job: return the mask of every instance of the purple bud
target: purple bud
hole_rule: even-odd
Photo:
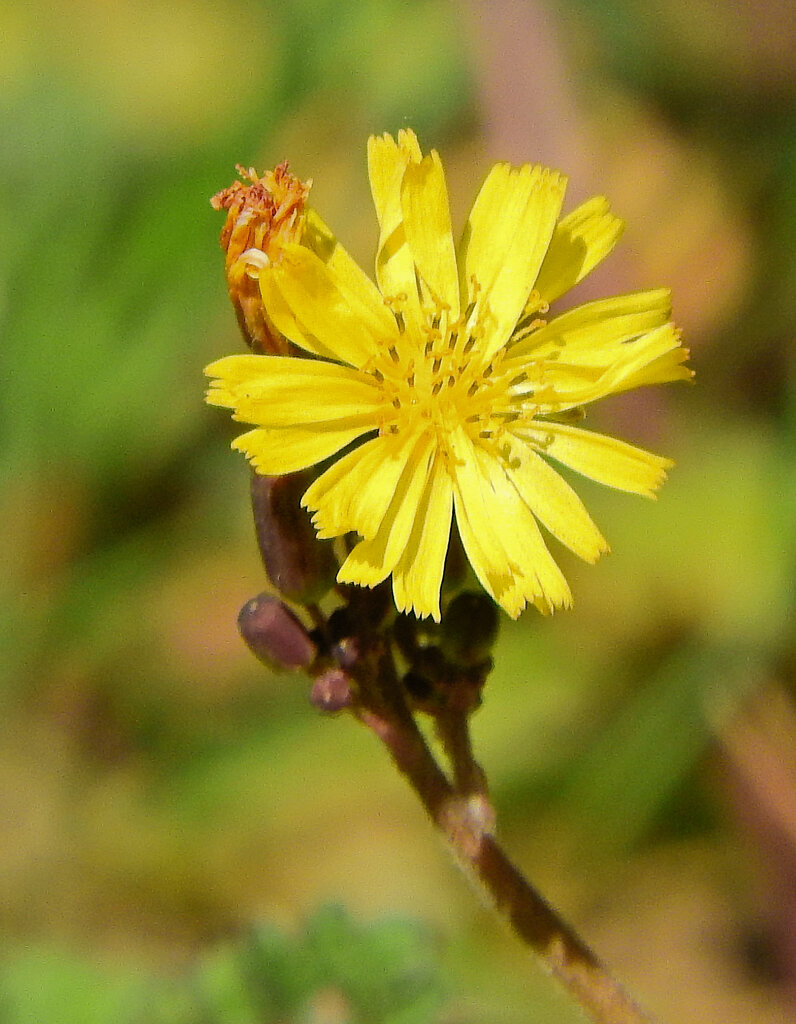
[[[243,640],[259,660],[274,671],[295,670],[305,669],[313,662],[317,654],[317,649],[305,628],[295,615],[275,596],[263,593],[247,602],[239,612],[238,627]]]
[[[319,600],[334,584],[338,567],[331,542],[317,539],[308,514],[300,505],[301,497],[313,479],[311,474],[302,472],[278,477],[272,477],[253,473],[251,481],[251,496],[256,534],[262,558],[269,580],[281,594],[299,603],[306,604]]]
[[[338,668],[333,668],[326,671],[315,680],[310,697],[310,701],[318,710],[328,713],[333,713],[347,708],[352,704],[351,679],[345,672]]]

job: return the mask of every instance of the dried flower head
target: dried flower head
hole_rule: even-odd
[[[259,177],[254,168],[236,167],[242,179],[217,193],[210,201],[215,210],[227,210],[227,217],[219,240],[226,253],[226,273],[230,297],[246,341],[255,352],[284,355],[288,350],[286,339],[275,327],[263,306],[258,283],[259,271],[267,263],[279,246],[300,240],[304,221],[304,209],[312,182],[302,182],[288,171],[287,161]]]

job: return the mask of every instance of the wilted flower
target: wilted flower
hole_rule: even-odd
[[[281,244],[300,240],[304,219],[304,210],[311,183],[304,183],[289,173],[286,161],[260,177],[253,168],[236,167],[242,179],[216,194],[210,201],[215,209],[228,211],[220,242],[226,254],[226,272],[229,294],[246,341],[256,352],[286,353],[288,348],[285,338],[275,329],[263,307],[258,284],[259,271]]]

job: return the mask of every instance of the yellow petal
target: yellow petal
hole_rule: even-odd
[[[608,550],[608,546],[577,495],[558,473],[527,445],[523,444],[520,451],[514,445],[511,452],[522,460],[519,467],[510,467],[507,472],[523,500],[546,529],[562,543],[587,562],[595,562],[601,554]]]
[[[461,539],[469,560],[477,577],[487,592],[515,618],[521,608],[508,608],[501,599],[510,589],[519,569],[510,559],[497,531],[491,488],[478,463],[473,443],[462,428],[457,428],[452,438],[455,457],[454,490],[454,509]]]
[[[507,341],[521,314],[535,282],[553,233],[563,200],[567,180],[557,173],[538,166],[526,165],[518,169],[498,163],[491,170],[478,195],[465,228],[460,249],[460,290],[471,302],[478,297],[490,313],[489,333],[485,346],[487,356],[493,354]]]
[[[232,355],[217,361],[206,368],[205,373],[213,378],[207,397],[208,403],[234,409],[234,419],[263,426],[285,426],[342,420],[361,422],[369,429],[376,428],[378,414],[384,403],[383,395],[375,380],[351,368],[328,362],[289,357],[258,355]]]
[[[326,265],[313,251],[301,246],[293,245],[283,247],[280,260],[261,271],[261,287],[266,308],[271,311],[267,289],[272,282],[302,330],[302,336],[286,335],[297,344],[302,345],[304,332],[317,338],[326,350],[333,352],[336,358],[355,366],[362,366],[386,339],[397,338],[398,333],[394,318],[374,288],[372,298],[366,298],[359,287],[352,287],[350,277],[340,275],[334,265]],[[273,320],[282,329],[277,320],[280,310],[275,308]]]
[[[278,330],[297,345],[312,354],[328,360],[337,361],[342,358],[338,352],[326,346],[301,323],[287,302],[279,289],[273,266],[269,265],[261,269],[259,276],[259,284],[262,300],[270,318]]]
[[[621,346],[616,359],[604,369],[573,366],[547,361],[545,369],[547,383],[551,390],[550,394],[541,394],[536,397],[540,415],[555,414],[575,406],[587,404],[611,394],[615,394],[638,387],[678,380],[690,380],[694,372],[682,365],[690,354],[680,346],[680,331],[672,324],[667,324]]]
[[[621,390],[628,390],[633,388],[677,381],[690,382],[694,376],[694,371],[683,364],[689,357],[689,351],[678,345],[672,348],[655,358],[626,378],[622,383]]]
[[[692,371],[681,365],[688,358],[689,352],[681,347],[679,330],[671,323],[656,329],[627,344],[623,350],[623,358],[619,359],[603,373],[593,386],[587,388],[579,402],[586,402],[641,386],[669,381],[692,378]]]
[[[302,244],[312,250],[329,268],[337,280],[343,292],[354,297],[358,304],[367,308],[376,308],[383,305],[383,298],[378,288],[339,242],[331,230],[314,210],[307,208]]]
[[[400,478],[412,455],[414,444],[413,438],[400,447],[382,437],[376,437],[349,453],[324,472],[308,489],[302,499],[302,504],[313,513],[313,522],[320,536],[326,538],[338,536],[354,530],[367,540],[373,538],[378,530],[396,491]]]
[[[422,155],[416,135],[410,130],[403,130],[399,132],[397,144],[389,133],[379,136],[371,136],[368,141],[367,151],[369,179],[375,208],[380,226],[392,230],[401,218],[400,188],[403,175],[409,162],[420,162]]]
[[[514,367],[523,359],[552,359],[558,362],[595,366],[606,366],[622,354],[627,341],[666,323],[671,313],[671,295],[669,289],[661,288],[622,295],[583,304],[564,313],[520,340],[511,343],[504,365]]]
[[[361,541],[351,552],[341,567],[337,578],[340,583],[351,583],[372,587],[383,581],[397,565],[409,541],[429,473],[433,444],[430,438],[424,437],[406,464],[390,504],[378,531],[372,539]]]
[[[444,173],[438,153],[433,151],[419,163],[410,162],[405,169],[401,187],[401,198],[405,233],[416,266],[435,298],[450,308],[451,320],[459,317],[459,292],[455,250],[452,236],[449,205]]]
[[[407,314],[417,327],[422,321],[420,306],[417,293],[414,260],[406,238],[401,199],[401,185],[407,166],[423,158],[414,132],[400,131],[397,144],[390,135],[372,136],[368,143],[368,171],[372,194],[380,229],[376,260],[376,278],[383,295],[390,297],[406,295]]]
[[[673,465],[671,461],[611,437],[564,424],[546,423],[545,428],[548,438],[544,453],[589,478],[617,489],[650,497],[666,478],[666,470]]]
[[[557,224],[535,285],[543,301],[550,303],[566,292],[586,276],[612,251],[624,229],[624,223],[610,212],[608,200],[603,197],[594,197],[579,206]]]
[[[299,471],[326,459],[367,431],[367,426],[348,426],[344,423],[338,422],[333,424],[316,423],[308,426],[257,428],[241,435],[232,442],[232,447],[243,452],[257,471],[265,475],[279,475]]]
[[[393,593],[398,611],[413,611],[420,617],[432,616],[436,622],[440,621],[440,593],[446,555],[449,543],[452,515],[452,481],[444,461],[437,456],[428,479],[425,491],[421,499],[412,532],[402,557],[393,571]]]
[[[494,497],[490,503],[497,528],[507,555],[518,566],[513,585],[503,599],[505,603],[521,602],[520,607],[530,600],[547,613],[559,607],[570,607],[572,602],[571,592],[562,572],[550,553],[543,539],[535,518],[502,465],[492,454],[478,449],[477,454],[483,475],[488,479]]]
[[[544,542],[536,520],[506,472],[504,467],[493,454],[482,450],[475,450],[482,477],[489,483],[488,504],[493,524],[499,535],[501,544],[513,566],[512,581],[504,593],[499,595],[500,602],[507,610],[511,607],[516,615],[530,600],[548,612],[558,607],[569,607],[572,603],[572,595],[568,584]]]

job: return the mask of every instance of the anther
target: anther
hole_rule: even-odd
[[[439,372],[442,362],[441,358],[438,357],[434,359],[432,370],[433,373],[436,374]]]
[[[456,382],[456,378],[455,376],[451,374],[448,378],[448,386],[452,388],[455,384]]]
[[[473,382],[470,386],[467,393],[468,397],[472,397],[478,392],[479,386],[477,382]]]
[[[522,372],[510,381],[508,386],[513,387],[523,383],[528,380],[528,376],[526,372]]]
[[[432,395],[437,397],[442,387],[442,381],[438,380],[434,385],[432,389]]]
[[[388,350],[390,356],[395,363],[399,363],[399,356],[396,348],[393,344]]]
[[[384,380],[384,374],[378,369],[376,368],[372,370],[372,374],[379,383],[382,383]]]
[[[472,333],[468,338],[468,339],[463,348],[463,354],[468,354],[472,349],[475,344],[476,340],[475,336]]]
[[[392,401],[392,405],[397,409],[401,409],[401,403],[400,399],[396,396]]]

